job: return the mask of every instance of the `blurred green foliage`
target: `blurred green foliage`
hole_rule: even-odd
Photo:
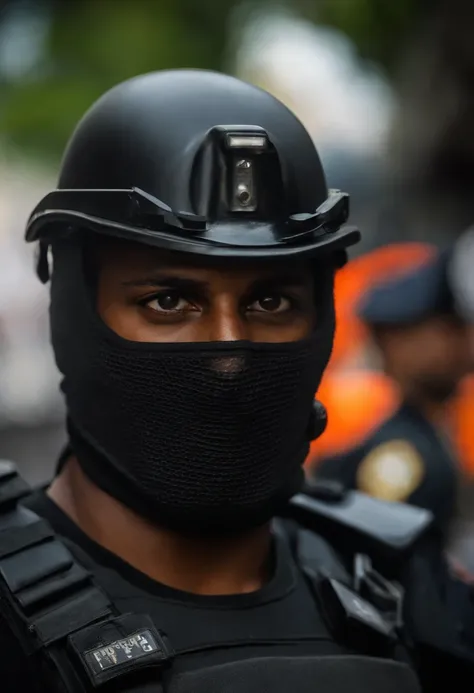
[[[4,40],[14,13],[45,12],[47,28],[37,60],[28,70],[11,74],[4,70],[0,59],[0,135],[30,154],[57,159],[77,119],[99,95],[112,85],[136,74],[163,68],[182,67],[225,69],[230,63],[232,48],[238,29],[256,8],[283,6],[283,2],[259,0],[244,5],[238,0],[67,0],[37,0],[33,3],[16,0],[0,0],[0,41]],[[392,69],[403,38],[410,31],[423,0],[293,0],[286,5],[306,18],[340,28],[355,40],[363,57],[378,61],[387,71]]]
[[[42,54],[37,65],[31,71],[16,78],[4,78],[1,84],[0,129],[16,144],[32,153],[57,157],[78,118],[99,95],[114,84],[137,74],[160,68],[185,67],[220,68],[226,48],[226,35],[225,26],[230,3],[216,3],[212,0],[175,0],[168,2],[148,0],[69,0],[63,3],[57,2],[43,8],[51,12]]]
[[[300,11],[310,19],[319,19],[324,23],[335,27],[350,36],[357,46],[362,57],[377,63],[391,75],[395,71],[406,40],[417,31],[420,20],[426,19],[429,13],[434,12],[438,0],[318,0],[299,0]]]

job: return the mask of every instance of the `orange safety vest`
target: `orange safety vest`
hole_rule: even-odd
[[[369,368],[360,369],[356,362],[365,351],[369,342],[369,335],[364,325],[357,317],[357,307],[364,293],[379,281],[402,274],[427,261],[437,251],[434,246],[422,243],[396,243],[372,251],[353,260],[337,272],[335,280],[335,300],[337,324],[333,352],[327,371],[318,392],[318,397],[325,405],[328,411],[328,425],[324,434],[311,444],[308,465],[318,456],[333,455],[344,451],[358,444],[395,411],[400,402],[397,388],[388,377]]]

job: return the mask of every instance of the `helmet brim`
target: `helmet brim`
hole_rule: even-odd
[[[285,240],[279,240],[280,229],[270,224],[265,224],[265,242],[259,242],[250,225],[242,222],[232,224],[232,237],[228,225],[217,225],[205,234],[189,235],[176,230],[158,231],[116,223],[109,220],[95,218],[76,212],[65,213],[52,211],[31,218],[25,239],[29,242],[42,240],[49,244],[60,238],[72,228],[89,230],[102,235],[135,242],[171,251],[191,254],[233,258],[243,258],[312,257],[344,249],[359,242],[361,235],[359,230],[353,226],[345,226],[337,230],[303,234],[304,238]]]

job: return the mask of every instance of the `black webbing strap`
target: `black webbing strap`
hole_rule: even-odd
[[[44,690],[78,693],[100,689],[127,691],[161,691],[160,672],[171,660],[172,654],[164,636],[157,630],[149,617],[129,614],[120,615],[106,594],[94,583],[93,576],[75,560],[72,554],[58,538],[48,523],[17,503],[32,491],[19,476],[14,464],[0,460],[0,614],[18,642],[28,661],[45,680]]]
[[[314,597],[327,626],[337,641],[343,643],[354,651],[368,656],[392,658],[399,641],[397,629],[399,625],[391,619],[392,602],[388,605],[376,601],[371,591],[364,591],[330,545],[318,535],[308,530],[292,526],[287,520],[279,524],[280,532],[290,529],[290,542],[294,557]]]

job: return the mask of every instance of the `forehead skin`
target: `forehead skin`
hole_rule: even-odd
[[[101,239],[94,249],[96,271],[98,275],[97,309],[102,318],[118,335],[133,341],[154,342],[221,341],[246,340],[268,342],[296,341],[308,336],[315,324],[315,286],[313,272],[308,262],[230,260],[175,253],[132,242]],[[165,317],[142,304],[168,288],[183,296],[182,303],[191,308]],[[272,314],[248,308],[259,304],[258,300],[272,295],[282,296],[285,304],[295,304],[292,309]]]
[[[99,271],[105,271],[113,265],[116,268],[129,273],[166,268],[187,268],[197,270],[212,270],[221,275],[232,273],[259,275],[268,275],[279,273],[290,266],[291,272],[310,271],[309,263],[305,261],[282,259],[244,259],[224,258],[171,251],[140,243],[101,236],[94,236],[93,247]]]

